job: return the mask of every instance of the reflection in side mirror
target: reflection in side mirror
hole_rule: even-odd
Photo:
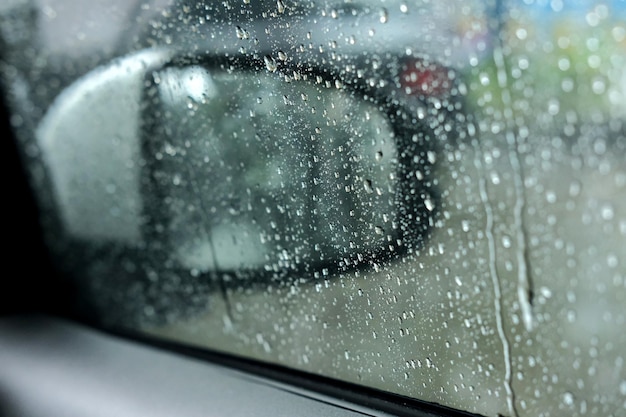
[[[145,106],[143,152],[146,163],[142,180],[146,234],[164,243],[163,249],[180,266],[202,272],[247,271],[251,274],[286,274],[290,271],[305,271],[317,276],[328,273],[329,268],[365,264],[372,258],[397,249],[400,237],[398,201],[398,158],[394,131],[387,117],[373,104],[344,90],[329,88],[326,84],[304,80],[287,82],[277,74],[269,72],[210,70],[200,66],[167,67],[154,73]]]

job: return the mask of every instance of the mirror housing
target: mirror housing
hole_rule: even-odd
[[[48,235],[53,236],[50,247],[60,268],[77,283],[83,298],[94,311],[81,313],[109,323],[158,322],[206,310],[211,293],[256,285],[286,285],[374,268],[421,247],[428,237],[437,208],[437,198],[430,174],[438,144],[426,118],[415,123],[415,109],[365,80],[304,63],[278,61],[274,72],[263,58],[239,60],[225,56],[185,57],[167,49],[152,49],[135,53],[88,73],[63,92],[52,105],[37,129],[37,141],[51,186],[53,200],[49,210],[61,220]],[[173,77],[177,70],[208,95],[211,81],[233,91],[215,102],[209,96],[177,94],[191,88],[182,82],[159,85],[158,78]],[[224,118],[206,111],[225,97],[235,100],[239,110]],[[236,132],[246,152],[237,152],[237,146],[225,146],[224,139]],[[268,116],[276,108],[288,122],[280,124]],[[244,92],[232,74],[242,74],[249,84]],[[216,186],[224,197],[222,206],[209,194]],[[223,129],[208,142],[205,132],[210,127]],[[188,200],[190,187],[198,187],[195,200]],[[198,221],[188,210],[191,206],[203,216]],[[183,117],[196,122],[191,124],[173,123]],[[185,140],[176,139],[175,132],[189,136]],[[220,160],[232,161],[220,169]],[[295,130],[296,121],[307,126]],[[373,125],[385,126],[377,134]],[[170,105],[182,99],[183,107]],[[214,223],[221,227],[221,241]]]

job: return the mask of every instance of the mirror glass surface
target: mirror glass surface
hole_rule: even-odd
[[[143,192],[147,233],[154,233],[164,241],[183,267],[200,271],[257,270],[275,273],[304,269],[317,275],[328,271],[316,267],[346,259],[362,260],[379,246],[395,245],[393,238],[398,227],[396,219],[397,161],[394,133],[386,117],[371,103],[320,81],[290,80],[274,72],[207,70],[201,66],[190,65],[181,67],[168,67],[154,74],[154,87],[146,96],[143,149],[146,162]]]

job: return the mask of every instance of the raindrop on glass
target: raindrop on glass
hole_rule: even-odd
[[[239,26],[236,26],[236,34],[239,39],[247,39],[249,38],[249,34],[247,30],[244,29]]]
[[[277,65],[275,60],[270,55],[266,55],[264,58],[264,62],[266,67],[268,71],[273,72],[275,72],[277,69]]]
[[[278,12],[282,14],[285,10],[286,8],[285,3],[281,0],[277,0],[277,8]]]
[[[380,11],[379,15],[379,19],[381,23],[387,23],[388,19],[388,12],[386,8],[382,8]]]

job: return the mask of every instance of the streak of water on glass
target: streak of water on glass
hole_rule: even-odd
[[[496,260],[497,262],[495,240],[493,232],[494,224],[494,220],[493,209],[487,193],[485,180],[482,176],[479,181],[479,192],[482,205],[483,204],[486,216],[485,234],[488,242],[489,260],[489,267],[492,283],[494,295],[494,305],[497,331],[502,347],[505,368],[504,385],[507,396],[506,400],[509,412],[514,416],[518,416],[515,404],[515,394],[512,387],[511,349],[510,344],[504,329],[502,307],[502,296],[500,278],[497,271]],[[482,172],[483,168],[479,158],[476,158],[476,167]]]
[[[510,112],[503,111],[507,128],[506,139],[509,150],[508,154],[512,169],[515,195],[514,213],[514,224],[516,232],[516,251],[518,279],[517,284],[517,293],[524,324],[527,331],[531,331],[533,327],[532,296],[533,294],[532,279],[528,268],[527,237],[526,227],[524,223],[523,214],[526,204],[523,180],[524,174],[520,161],[518,140],[513,131],[514,121]],[[497,78],[500,89],[503,104],[510,109],[511,105],[511,96],[508,87],[507,70],[502,47],[494,48],[493,57],[497,72]]]
[[[202,198],[198,199],[200,210],[204,219],[200,226],[202,232],[205,236],[206,241],[209,243],[210,254],[212,258],[214,267],[217,271],[221,271],[218,262],[218,257],[216,253],[213,235],[206,225],[210,224],[211,215],[206,207]],[[233,320],[232,309],[226,286],[224,274],[220,272],[218,280],[221,296],[225,304],[227,320],[232,326]],[[189,181],[195,195],[197,196],[201,196],[202,192],[201,188],[197,182],[192,168],[189,164],[186,164],[186,169],[189,176]]]

